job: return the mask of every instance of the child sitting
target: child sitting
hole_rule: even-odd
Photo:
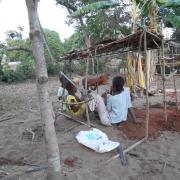
[[[120,76],[115,76],[112,82],[111,95],[106,93],[103,94],[102,97],[99,95],[91,93],[91,95],[93,98],[93,100],[89,101],[88,104],[90,110],[93,111],[97,108],[98,113],[101,123],[107,126],[111,126],[113,124],[118,124],[121,122],[126,121],[128,112],[129,109],[132,116],[135,118],[134,114],[131,109],[132,105],[131,102],[130,91],[126,89],[124,89],[124,82],[125,84],[124,78]],[[68,103],[74,103],[81,102],[83,98],[79,98],[76,94],[77,90],[75,86],[70,82],[66,80],[61,76],[59,79],[60,79],[62,86],[65,90],[64,89],[66,96],[65,98]],[[68,112],[72,115],[78,115],[82,114],[85,110],[85,104],[71,104],[66,106],[68,110]],[[106,99],[107,103],[107,108],[105,105],[103,98]]]
[[[62,77],[60,74],[59,79],[61,83],[61,87],[59,87],[58,94],[58,100],[63,99],[64,102],[65,100],[66,105],[64,110],[65,110],[70,114],[73,116],[77,116],[82,115],[85,111],[85,104],[83,103],[78,104],[79,101],[80,103],[83,99],[77,95],[77,88],[63,76]]]
[[[109,120],[111,124],[119,124],[119,123],[127,120],[127,116],[128,112],[129,111],[135,121],[135,116],[131,108],[132,106],[131,102],[130,91],[129,90],[124,88],[125,81],[123,77],[119,76],[117,76],[113,78],[112,82],[111,95],[107,95],[105,92],[102,96],[106,99],[107,99],[107,109],[109,116]]]

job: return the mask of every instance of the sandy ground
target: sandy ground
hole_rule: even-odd
[[[147,142],[142,144],[131,151],[131,153],[127,154],[128,166],[122,166],[120,159],[116,159],[105,165],[101,165],[111,157],[117,154],[117,149],[108,153],[99,154],[81,145],[76,141],[75,136],[80,130],[86,130],[89,128],[71,121],[59,115],[56,122],[56,127],[58,142],[59,143],[63,176],[65,180],[149,180],[180,180],[180,146],[179,142],[180,136],[179,132],[163,131],[155,138],[151,139]],[[46,179],[46,171],[44,167],[46,166],[46,152],[43,131],[43,122],[41,122],[40,117],[38,101],[35,83],[33,82],[28,82],[11,85],[0,85],[0,169],[0,179],[13,180],[42,180]],[[99,129],[106,133],[111,140],[123,143],[126,148],[138,140],[138,139],[130,140],[118,127],[105,127],[100,125],[98,121],[92,117],[92,121],[97,127]],[[56,96],[59,83],[57,78],[50,78],[49,83],[49,90],[50,94],[56,114],[58,113],[59,104]],[[158,98],[150,97],[150,103],[161,102]],[[139,107],[144,105],[144,100],[139,103],[139,101],[134,103],[135,106]],[[33,130],[34,134],[34,139],[32,140],[32,134],[28,131]],[[67,129],[75,125],[76,127],[69,131]]]

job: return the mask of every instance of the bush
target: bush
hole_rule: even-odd
[[[16,71],[13,71],[8,65],[4,65],[2,69],[2,80],[6,82],[22,81],[29,78],[33,78],[35,75],[35,70],[34,66],[33,61],[29,61],[27,62],[23,62],[19,65],[17,67]]]
[[[107,71],[107,69],[105,63],[106,65],[106,61],[103,59],[99,59],[97,60],[98,62],[98,72],[95,72],[99,74],[100,73],[108,72]],[[97,67],[95,67],[95,71],[97,71]]]
[[[17,80],[19,81],[23,81],[23,80],[35,77],[35,69],[33,61],[29,61],[25,62],[22,62],[17,68],[16,72],[15,72]]]
[[[14,71],[10,69],[11,68],[7,65],[4,65],[2,69],[2,80],[6,82],[12,82],[16,80],[16,75]]]
[[[80,75],[84,75],[86,71],[86,64],[81,62],[81,63],[71,65],[73,66],[73,72],[78,73]]]
[[[52,64],[47,66],[47,69],[48,75],[56,75],[60,72],[59,71],[63,70],[64,66],[64,64],[58,63],[56,64]]]

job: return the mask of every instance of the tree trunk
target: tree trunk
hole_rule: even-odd
[[[28,12],[30,31],[30,38],[32,42],[33,50],[33,55],[35,60],[36,72],[36,81],[39,99],[41,115],[41,118],[45,125],[46,147],[47,151],[48,169],[48,180],[59,180],[60,178],[60,172],[61,168],[60,163],[59,149],[56,134],[54,125],[54,121],[52,105],[48,92],[48,78],[47,71],[44,54],[43,45],[43,41],[42,36],[40,32],[40,28],[38,20],[37,8],[39,0],[26,0],[26,4]]]
[[[91,41],[89,37],[89,35],[85,29],[85,27],[82,17],[79,17],[79,19],[82,31],[83,31],[84,38],[87,49],[88,48],[91,46]],[[92,67],[92,70],[91,68],[92,74],[95,74],[95,66],[94,59],[92,56],[91,60],[92,62],[92,66],[91,65],[90,63],[90,67]]]
[[[154,2],[151,8],[150,15],[150,27],[152,32],[157,33],[157,7],[156,2]]]

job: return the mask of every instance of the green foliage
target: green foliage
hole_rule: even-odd
[[[98,11],[99,10],[110,8],[114,7],[120,4],[119,3],[119,2],[115,0],[111,1],[104,1],[94,2],[82,7],[72,14],[70,15],[73,17],[77,17],[82,16],[89,13],[93,11],[94,12]]]
[[[165,7],[174,8],[172,7],[176,8],[180,7],[180,0],[162,0],[162,4],[161,2],[162,7]]]
[[[16,76],[14,71],[10,69],[11,68],[7,65],[4,65],[2,71],[3,73],[2,80],[9,83],[15,81],[16,80]]]
[[[174,27],[180,28],[180,16],[169,15],[169,16],[164,17],[164,20],[172,24],[173,28]]]
[[[72,67],[73,65],[72,71],[80,75],[85,75],[85,71],[86,67],[85,60],[84,62],[76,63],[77,64],[73,63]]]
[[[0,48],[0,62],[2,60],[4,52],[4,51],[5,50]]]
[[[86,46],[85,45],[83,38],[83,33],[79,31],[76,31],[71,37],[65,40],[64,45],[65,52],[71,51],[73,49],[80,49]]]
[[[35,69],[33,61],[25,61],[27,62],[23,62],[19,65],[17,67],[16,71],[13,71],[7,64],[3,65],[2,72],[2,80],[9,83],[12,82],[19,81],[23,81],[30,78],[34,78],[35,74]]]
[[[91,41],[91,45],[93,45],[103,40],[111,38],[121,37],[130,33],[130,17],[126,7],[124,6],[119,6],[119,3],[117,0],[106,1],[98,0],[97,1],[91,0],[56,0],[57,4],[59,4],[67,8],[68,12],[70,13],[69,20],[69,24],[72,24],[77,21],[80,22],[77,27],[76,25],[77,32],[80,32],[84,34],[82,37],[85,39],[85,35],[89,36]],[[71,48],[68,47],[67,49],[80,48],[84,46],[84,42],[80,41],[81,42],[78,46],[73,43],[75,45],[70,45]]]
[[[12,62],[13,61],[21,61],[21,63],[17,68],[15,72],[10,69],[10,67],[6,66],[3,68],[2,77],[3,81],[9,82],[18,81],[22,81],[30,78],[34,78],[35,76],[35,72],[34,59],[31,53],[23,51],[19,51],[15,50],[17,51],[8,51],[2,52],[6,54],[8,59]],[[46,29],[44,29],[45,37],[46,35],[47,42],[54,58],[57,59],[65,52],[64,46],[59,37],[59,35],[57,32]],[[16,31],[8,31],[6,40],[7,48],[11,47],[24,47],[33,49],[31,43],[29,39],[23,39],[23,37],[16,33]],[[45,48],[45,56],[47,64],[47,68],[49,75],[53,75],[58,73],[61,68],[62,71],[63,65],[61,64],[53,64],[49,56],[49,54],[46,47]],[[1,50],[0,52],[0,57],[1,55]],[[13,36],[13,35],[17,35],[17,36]],[[12,35],[13,37],[9,36]]]
[[[3,49],[0,49],[0,81],[2,78],[2,74],[3,74],[1,62],[3,57],[4,51]]]
[[[26,61],[26,59],[31,59],[31,60],[33,59],[32,55],[28,52],[23,51],[19,51],[15,50],[16,51],[6,51],[6,53],[7,57],[11,60],[9,61]],[[23,47],[30,48],[32,47],[29,39],[14,39],[16,40],[10,39],[6,39],[7,48],[8,47],[21,47],[19,46]]]
[[[56,63],[58,64],[52,64],[52,65],[47,67],[48,75],[56,75],[60,72],[58,71],[62,71],[64,68],[64,64],[60,63]]]
[[[45,35],[47,40],[47,42],[52,54],[55,59],[59,59],[60,55],[62,55],[63,54],[65,50],[63,46],[63,44],[60,39],[59,36],[59,34],[57,32],[49,30],[50,29],[43,29]],[[46,47],[44,47],[45,51],[45,57],[47,61],[47,63],[51,63],[49,64],[53,63],[49,61],[51,60],[48,52],[48,51]]]
[[[24,62],[19,65],[18,66],[16,72],[16,78],[18,81],[22,81],[26,79],[33,78],[35,75],[35,68],[34,64],[32,60],[31,60]]]
[[[99,58],[98,60],[97,58],[98,63],[98,72],[95,73],[99,73],[97,74],[101,73],[108,72],[106,71],[107,69],[105,65],[106,62],[105,61],[103,58]],[[97,67],[95,68],[96,70],[97,68]]]
[[[128,25],[130,22],[130,16],[125,12],[123,8],[119,7],[113,10],[104,10],[100,11],[94,16],[87,18],[87,31],[90,32],[91,32],[91,37],[93,44],[95,44],[103,40],[116,38],[119,37],[119,38],[129,34],[130,33],[130,29]]]

